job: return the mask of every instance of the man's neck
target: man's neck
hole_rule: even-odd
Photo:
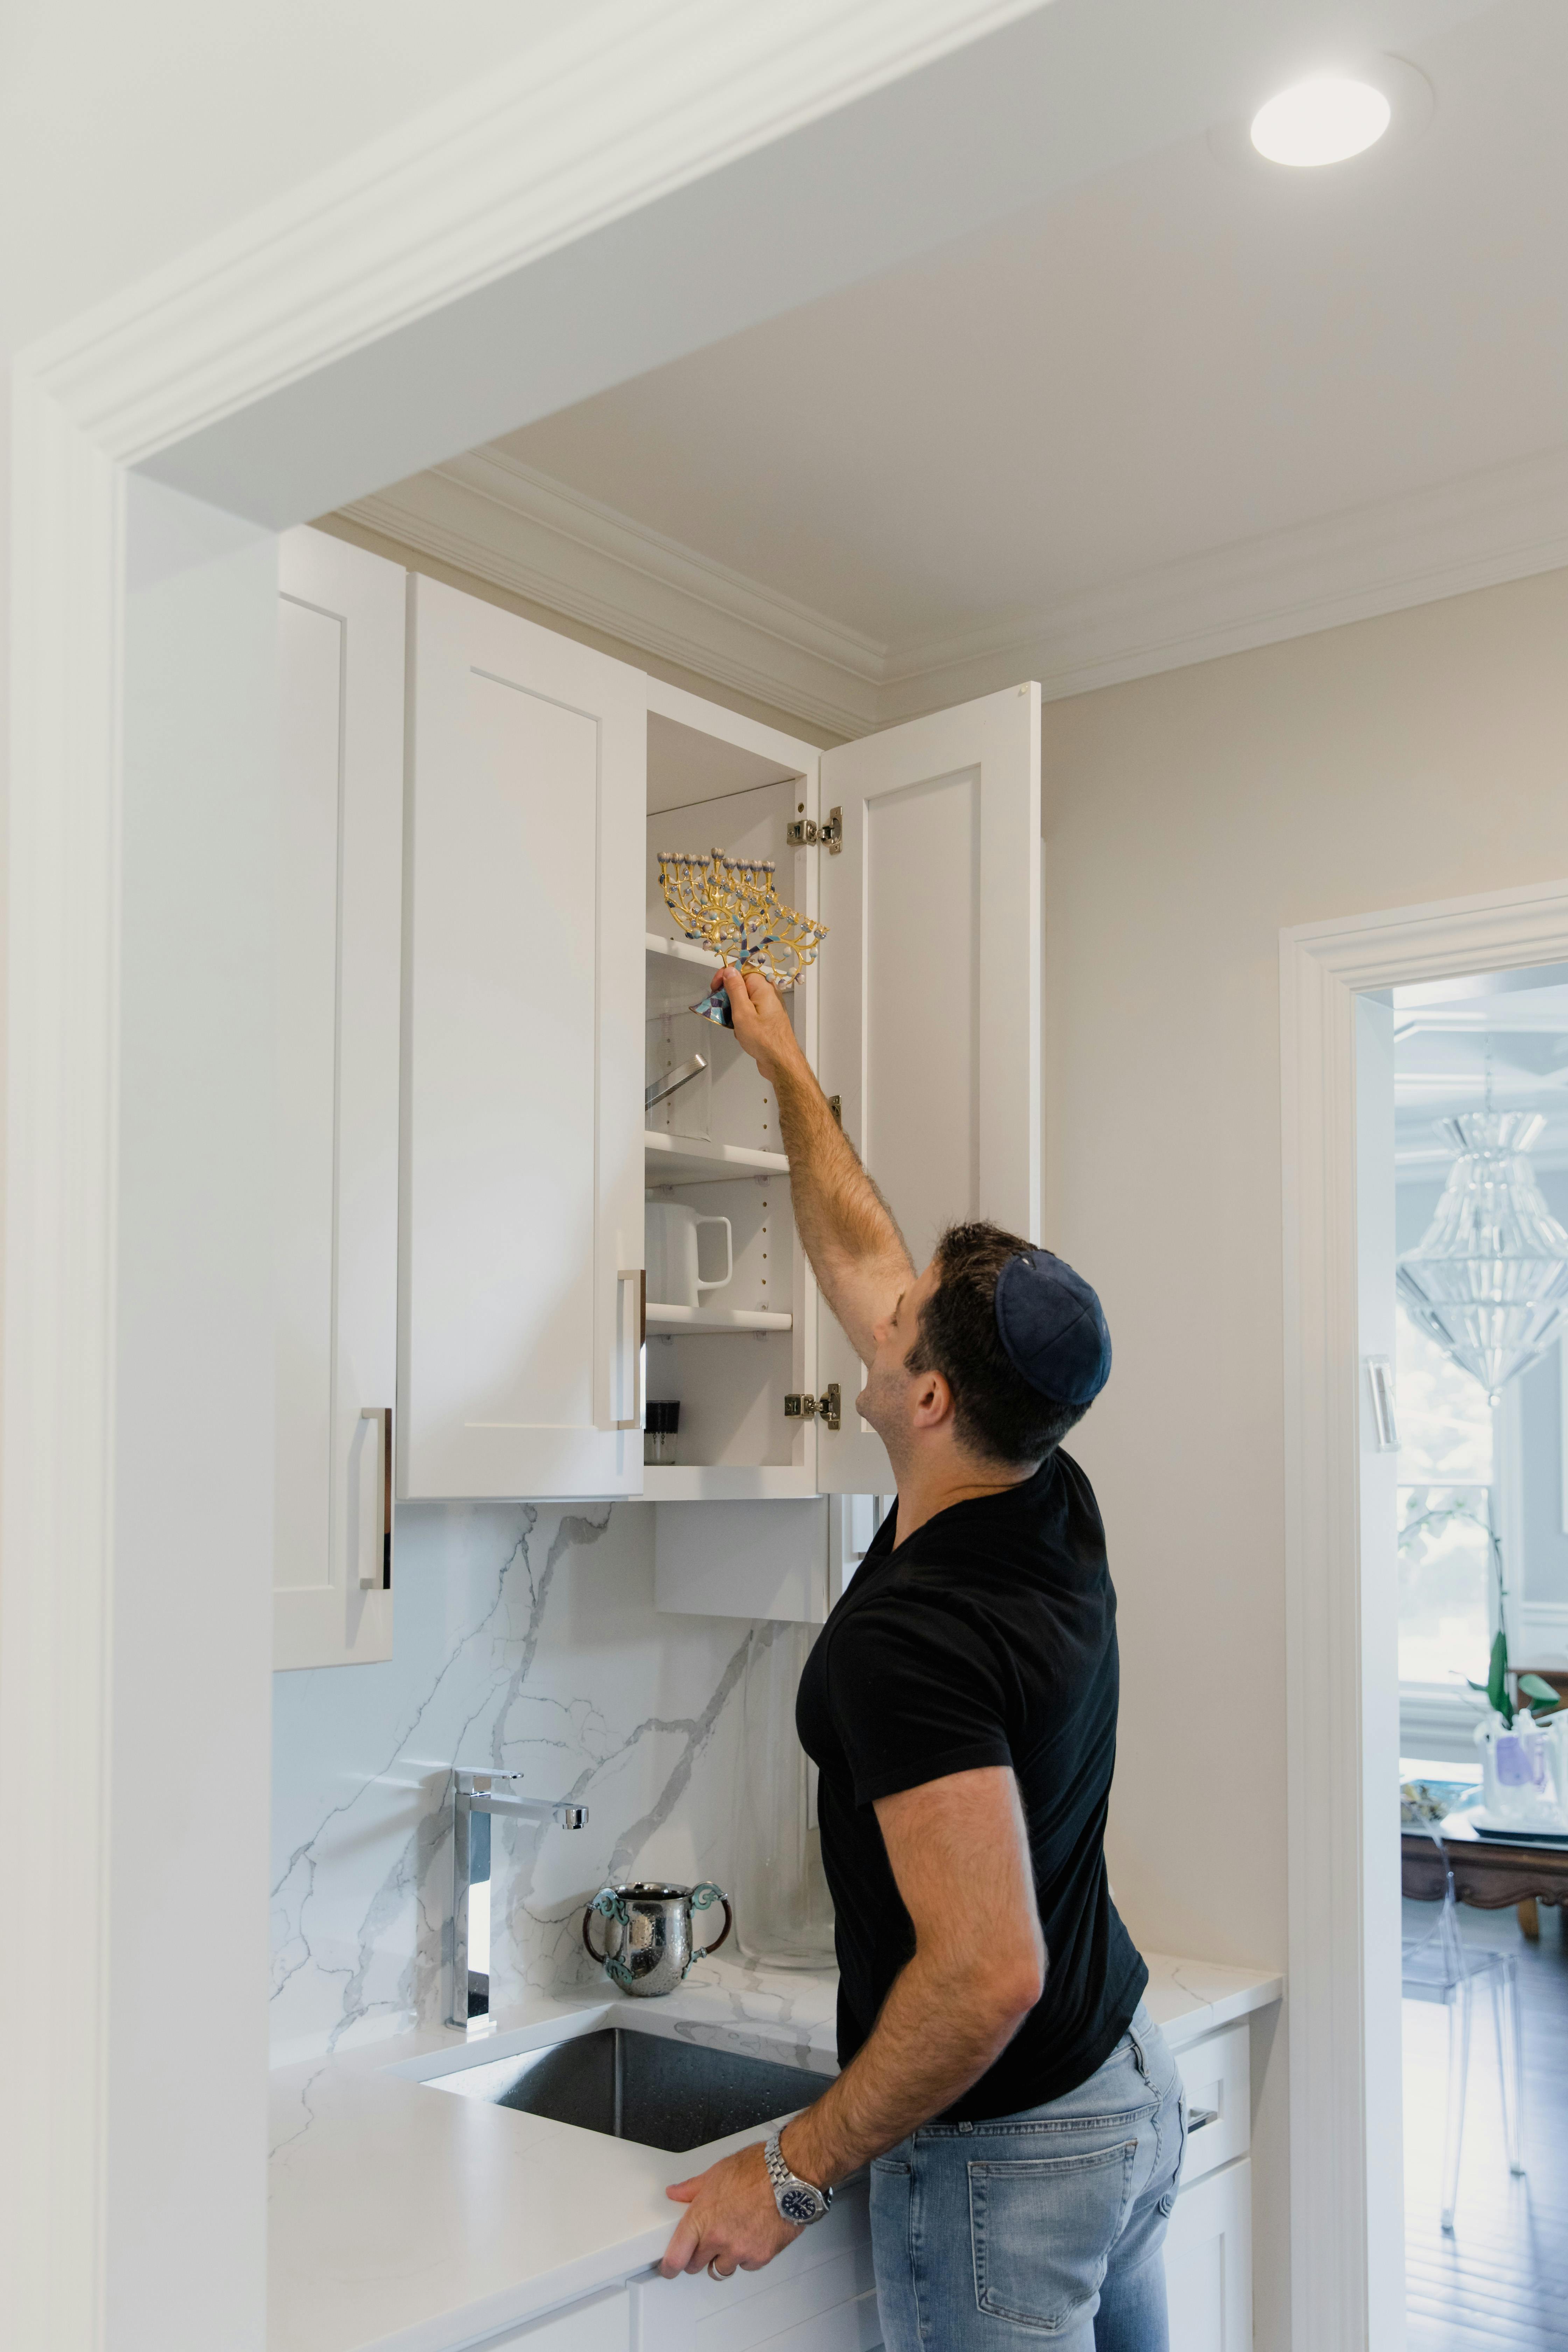
[[[960,1503],[1005,1493],[1033,1476],[1038,1465],[1016,1466],[980,1462],[962,1455],[930,1461],[918,1457],[902,1466],[898,1477],[896,1535],[900,1546],[938,1514]]]

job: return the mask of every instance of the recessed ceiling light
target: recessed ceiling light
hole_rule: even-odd
[[[1371,83],[1346,77],[1321,74],[1286,89],[1266,103],[1253,119],[1250,129],[1251,144],[1267,161],[1292,167],[1316,167],[1349,160],[1373,145],[1386,131],[1393,113],[1388,98]]]

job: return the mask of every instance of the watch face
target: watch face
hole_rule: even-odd
[[[782,2192],[778,2201],[782,2215],[791,2222],[803,2225],[812,2222],[823,2210],[821,2200],[811,2188],[793,2187]]]

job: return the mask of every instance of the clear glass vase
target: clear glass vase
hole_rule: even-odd
[[[737,1822],[734,1902],[736,1940],[747,1958],[773,1967],[804,1969],[830,1968],[834,1959],[834,1915],[822,1867],[816,1809],[816,1769],[800,1748],[794,1714],[800,1678],[816,1628],[770,1622],[752,1628],[742,1683],[742,1754],[737,1785]]]

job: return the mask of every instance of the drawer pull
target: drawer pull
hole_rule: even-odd
[[[1189,2108],[1187,2119],[1187,2133],[1189,2137],[1195,2132],[1219,2120],[1219,2111],[1202,2108]]]
[[[641,1430],[646,1414],[643,1390],[643,1351],[647,1337],[647,1276],[642,1268],[618,1270],[617,1284],[636,1286],[629,1339],[630,1354],[622,1392],[628,1387],[632,1393],[632,1412],[628,1418],[612,1421],[610,1426],[617,1430]]]
[[[392,1590],[392,1573],[394,1442],[392,1407],[362,1407],[360,1420],[375,1423],[379,1435],[381,1461],[380,1498],[381,1542],[374,1560],[362,1557],[359,1579],[361,1588]]]

